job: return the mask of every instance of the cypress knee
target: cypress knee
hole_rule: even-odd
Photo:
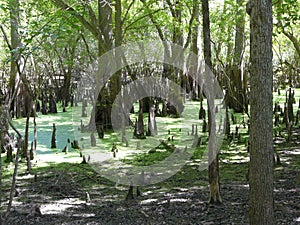
[[[56,148],[56,127],[54,122],[53,125],[53,129],[52,133],[51,146],[52,150],[54,148]]]

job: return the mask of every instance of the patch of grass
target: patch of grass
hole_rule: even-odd
[[[204,145],[197,147],[195,150],[191,159],[194,160],[198,159],[202,159],[203,155],[203,154],[207,149],[207,147],[205,145],[203,146]]]
[[[152,153],[146,153],[136,154],[132,156],[134,157],[128,157],[122,160],[124,163],[129,164],[135,166],[147,166],[152,165],[158,162],[163,160],[172,154],[170,151],[166,151],[162,150],[160,151],[156,151]]]
[[[235,182],[246,182],[246,175],[248,171],[248,163],[221,163],[220,166],[220,175],[221,181],[226,183]]]

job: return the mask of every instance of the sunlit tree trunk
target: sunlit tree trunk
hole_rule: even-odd
[[[11,31],[10,29],[11,39],[11,43],[10,43],[12,51],[11,52],[10,74],[9,82],[8,85],[8,89],[10,98],[12,98],[15,90],[17,88],[19,76],[18,71],[18,63],[20,56],[18,48],[20,47],[20,39],[18,29],[20,25],[19,12],[19,0],[11,0],[9,1],[10,13],[10,23]],[[16,114],[17,112],[16,107],[18,103],[17,103],[15,99],[10,106],[10,111],[12,111]],[[19,115],[14,115],[18,118]]]
[[[29,105],[30,107],[28,112],[27,113],[25,129],[24,144],[24,149],[23,149],[27,162],[27,170],[30,174],[31,170],[31,162],[30,151],[28,147],[29,135],[29,131],[30,117],[32,105],[32,103],[29,103]]]
[[[21,91],[22,89],[21,95],[22,93],[22,98],[20,98],[22,101],[24,105],[23,113],[26,118],[24,141],[24,142],[22,146],[22,151],[21,153],[23,158],[27,159],[27,169],[30,173],[31,168],[30,157],[30,152],[28,147],[29,135],[29,130],[30,118],[32,111],[32,103],[33,105],[32,97],[29,92],[29,88],[31,88],[25,84],[21,83],[20,88]]]
[[[274,217],[274,204],[273,193],[274,189],[273,180],[273,135],[272,106],[272,84],[273,80],[272,67],[272,0],[263,1],[257,0],[251,0],[247,7],[250,17],[250,61],[251,65],[250,70],[250,84],[251,88],[250,95],[250,127],[250,153],[249,176],[249,184],[250,188],[249,199],[249,212],[250,224],[257,225],[262,225],[275,224]]]
[[[178,45],[183,47],[183,33],[182,18],[182,14],[181,10],[182,4],[181,6],[180,1],[176,1],[174,4],[173,13],[173,22],[174,20],[173,29],[173,40],[172,40],[174,44]],[[176,67],[175,66],[172,70],[171,78],[174,82],[179,81],[182,76],[182,70]],[[176,62],[174,62],[178,65],[183,65],[183,57],[176,57]],[[174,48],[172,51],[172,54],[174,54]]]
[[[34,133],[33,147],[32,151],[33,149],[33,158],[37,157],[36,156],[37,140],[37,127],[36,118],[37,114],[36,109],[36,104],[37,100],[33,105],[33,115],[34,119],[33,117]]]
[[[0,154],[0,205],[2,202],[3,197],[2,186],[2,150],[4,150],[7,143],[7,141],[5,137],[8,133],[8,126],[5,109],[5,105],[4,94],[3,96],[1,92],[0,94],[0,147],[1,145]]]
[[[194,0],[195,14],[195,23],[193,27],[192,40],[191,46],[191,50],[197,57],[199,53],[198,44],[199,26],[199,20],[200,8],[198,3],[197,0]],[[198,74],[194,74],[192,75],[197,77],[191,81],[194,83],[190,84],[192,88],[192,99],[197,100],[200,94],[200,99],[202,96],[202,90],[201,92],[202,87],[202,83],[198,83],[199,79]],[[198,62],[195,62],[194,61],[192,70],[196,71],[196,69],[198,66]],[[200,91],[199,89],[200,87]]]
[[[216,124],[214,100],[214,93],[213,89],[215,80],[213,78],[211,81],[209,77],[208,82],[208,89],[210,89],[209,94],[207,101],[208,105],[209,136],[208,150],[209,160],[208,176],[209,178],[210,192],[209,203],[213,204],[217,204],[221,203],[219,175],[219,164],[218,153],[216,150]],[[202,3],[203,26],[204,56],[206,65],[211,71],[212,67],[211,55],[210,32],[209,6],[208,0],[203,0]],[[206,71],[206,73],[210,73],[210,71]]]
[[[115,0],[115,47],[121,46],[122,44],[122,16],[121,18],[122,12],[122,4],[121,0]],[[121,118],[122,140],[122,142],[126,143],[127,142],[126,133],[126,121],[127,116],[122,113]],[[119,48],[118,50],[120,51],[115,50],[116,60],[116,64],[119,69],[121,66],[122,61],[120,56],[123,55],[123,54]],[[122,70],[118,70],[116,73],[117,78],[118,76],[119,81],[120,82],[120,79],[124,79],[122,77]],[[121,97],[122,101],[121,104],[118,106],[123,108],[122,112],[123,111],[125,111],[124,106],[124,101],[126,101],[122,98]],[[119,87],[120,85],[120,83],[118,85]]]

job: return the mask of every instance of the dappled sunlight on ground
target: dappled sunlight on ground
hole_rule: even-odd
[[[67,210],[70,208],[75,207],[77,204],[78,206],[85,203],[85,201],[83,201],[77,198],[66,198],[68,199],[63,199],[55,201],[52,203],[42,204],[41,206],[41,210],[42,214],[63,214]]]

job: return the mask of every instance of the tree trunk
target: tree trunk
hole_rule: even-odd
[[[41,98],[42,102],[42,105],[41,112],[44,116],[45,115],[48,113],[47,101],[47,97],[46,94],[42,93],[42,98],[41,96],[42,100]]]
[[[208,174],[209,178],[210,192],[209,203],[213,204],[217,204],[221,203],[220,189],[219,180],[219,164],[218,153],[215,146],[216,144],[216,124],[214,100],[214,93],[213,89],[215,80],[212,77],[212,81],[209,77],[206,84],[209,90],[209,96],[207,96],[208,110],[209,135],[208,151],[209,159],[209,163]],[[209,5],[208,0],[203,0],[202,3],[203,25],[204,47],[204,56],[206,65],[206,69],[210,70],[212,69],[210,37],[210,30],[209,9]],[[206,71],[206,73],[210,73],[210,71]]]
[[[225,134],[227,138],[229,137],[230,133],[230,115],[228,106],[226,106],[226,110],[225,121],[224,120],[225,124]]]
[[[23,144],[21,143],[23,142],[22,137],[19,133],[18,136],[18,146],[15,159],[14,172],[12,178],[12,182],[10,192],[9,199],[6,211],[4,216],[4,220],[3,224],[6,224],[6,222],[9,217],[12,205],[13,199],[15,192],[16,188],[16,184],[18,171],[19,158],[20,150],[21,149]]]
[[[149,136],[153,136],[157,135],[157,128],[155,114],[155,107],[153,106],[151,106],[149,110],[148,119],[148,134]]]
[[[251,0],[247,8],[250,15],[250,61],[251,65],[250,69],[251,73],[250,80],[251,89],[250,94],[250,104],[251,110],[250,123],[251,127],[250,132],[250,145],[249,184],[250,188],[249,199],[249,212],[250,224],[256,225],[263,224],[261,225],[275,224],[274,217],[274,203],[273,194],[274,188],[273,181],[273,140],[272,135],[273,131],[272,110],[272,81],[273,77],[272,70],[272,0],[265,1],[255,0]]]
[[[11,50],[15,50],[11,52],[11,57],[10,74],[8,86],[10,99],[11,97],[12,99],[15,89],[17,88],[18,84],[19,77],[18,70],[18,62],[20,58],[20,54],[18,50],[21,44],[18,29],[20,27],[19,8],[19,0],[11,0],[10,2],[9,0],[10,14],[11,38]],[[10,111],[14,112],[13,113],[13,116],[17,116],[19,115],[15,115],[17,110],[16,109],[17,105],[15,101],[12,101],[10,106]]]
[[[245,19],[245,12],[243,9],[244,0],[237,0],[237,4],[241,10],[238,11],[238,15],[236,20],[235,39],[234,53],[233,60],[233,64],[229,72],[230,74],[230,88],[228,102],[229,107],[233,109],[235,112],[242,113],[243,111],[247,111],[247,104],[243,89],[248,87],[244,87],[242,79],[244,78],[242,72],[242,62],[244,47],[244,41]]]
[[[64,83],[62,89],[62,102],[63,112],[66,112],[66,108],[68,105],[69,100],[70,102],[70,91],[71,75],[71,70],[72,70],[71,66],[68,66],[68,70],[64,75]]]
[[[37,157],[36,156],[37,139],[37,130],[36,115],[37,117],[36,110],[36,104],[34,104],[33,111],[34,119],[33,117],[34,132],[33,148],[33,158]],[[38,102],[37,100],[36,102]]]
[[[199,53],[198,44],[199,26],[199,21],[200,7],[197,1],[194,1],[195,7],[194,5],[195,15],[195,24],[192,29],[193,29],[192,36],[191,50],[197,57]],[[192,99],[194,100],[198,99],[199,93],[199,86],[200,88],[200,95],[202,95],[202,90],[201,92],[202,87],[202,83],[199,83],[197,82],[200,80],[197,73],[196,73],[192,75],[195,76],[193,80],[191,80],[192,84],[191,85],[192,91],[191,96],[192,94]],[[193,62],[191,70],[192,69],[193,71],[197,71],[198,63],[199,62]]]
[[[6,224],[7,219],[9,218],[10,212],[12,205],[13,197],[15,193],[16,187],[16,183],[18,171],[18,167],[20,150],[22,148],[23,144],[24,140],[23,142],[22,136],[20,133],[14,126],[11,122],[11,119],[9,113],[7,113],[6,118],[8,118],[7,120],[11,128],[16,132],[17,136],[17,148],[15,160],[14,172],[12,178],[12,182],[9,197],[7,208],[5,213],[4,218],[3,224]],[[8,105],[10,105],[9,103]]]
[[[54,122],[53,124],[53,128],[51,140],[51,146],[52,150],[54,148],[56,148],[56,127]]]
[[[22,101],[22,105],[24,106],[22,110],[22,114],[25,114],[22,116],[26,116],[25,133],[24,140],[24,144],[22,150],[22,158],[26,158],[27,160],[27,169],[30,173],[31,168],[30,161],[30,156],[28,147],[29,133],[29,129],[30,117],[32,109],[32,99],[29,94],[27,90],[28,86],[27,89],[23,83],[21,86],[20,84],[21,96],[20,101]]]
[[[91,143],[92,148],[93,147],[96,146],[96,139],[94,135],[94,133],[91,133],[90,137]]]
[[[182,19],[182,12],[181,8],[182,6],[180,1],[175,1],[173,12],[173,17],[174,21],[173,28],[173,39],[172,43],[181,46],[183,46],[183,36]],[[172,66],[173,67],[172,69],[171,80],[173,80],[175,82],[181,78],[182,76],[182,70],[179,69],[179,68]],[[176,57],[174,60],[177,65],[183,65],[183,57]],[[176,49],[172,49],[172,54],[176,53]],[[172,48],[174,48],[174,45],[172,45]]]
[[[102,90],[97,90],[100,91],[98,98],[98,102],[95,111],[95,119],[96,125],[99,129],[97,130],[99,137],[103,136],[103,132],[112,128],[111,115],[112,105],[121,88],[120,79],[120,71],[119,73],[114,74],[110,77],[109,84],[106,88],[102,88]],[[98,55],[99,57],[107,51],[111,50],[113,45],[112,40],[112,10],[110,4],[111,0],[103,2],[105,1],[98,0],[98,8],[99,20],[98,22],[100,30],[98,38]],[[119,30],[116,33],[117,37],[116,44],[120,44],[121,41],[120,32]],[[116,20],[119,20],[119,16],[118,14]],[[99,82],[101,78],[98,78],[97,82]],[[120,7],[120,4],[115,6]],[[117,26],[118,29],[121,28]],[[120,8],[117,10],[121,10]]]
[[[49,113],[57,113],[57,108],[56,101],[53,95],[51,94],[50,93],[49,100]]]
[[[140,102],[140,107],[139,111],[138,120],[137,120],[135,125],[134,136],[139,139],[145,139],[144,129],[143,114],[143,110],[141,102],[142,100]]]
[[[6,140],[5,136],[8,135],[8,127],[7,118],[5,113],[4,100],[4,96],[0,90],[0,147],[1,145],[0,154],[0,204],[2,204],[3,195],[2,186],[2,152],[4,148],[7,144],[7,140]],[[8,147],[12,148],[11,147],[10,144]],[[1,217],[0,219],[0,224],[1,222]],[[8,149],[7,150],[8,152]]]
[[[68,49],[68,63],[67,70],[63,69],[64,73],[63,72],[64,78],[64,80],[62,90],[62,100],[63,112],[66,112],[66,108],[64,107],[67,107],[70,100],[70,93],[71,79],[75,56],[77,44],[79,39],[78,37],[75,42],[74,39],[72,43],[70,43],[70,47]]]
[[[29,135],[29,128],[30,118],[31,110],[29,110],[27,115],[26,121],[25,132],[24,142],[24,146],[23,150],[24,158],[26,158],[27,162],[27,170],[30,174],[31,170],[31,161],[30,152],[28,147]],[[30,109],[32,108],[32,104],[30,104]]]

